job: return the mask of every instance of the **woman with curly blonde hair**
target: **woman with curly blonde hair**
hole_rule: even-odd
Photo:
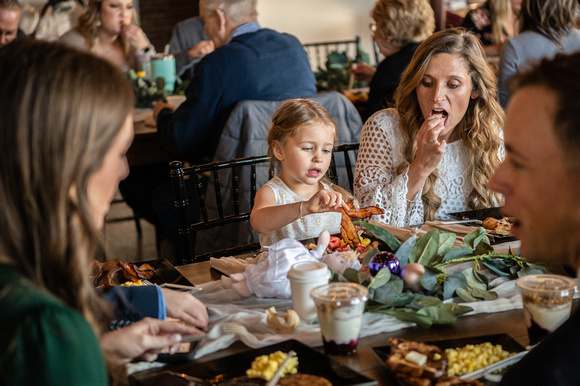
[[[86,10],[79,18],[77,25],[61,37],[60,41],[70,46],[87,51],[108,60],[119,67],[123,71],[133,70],[138,71],[143,70],[143,64],[155,53],[153,48],[142,29],[135,24],[136,16],[132,0],[89,0]]]
[[[395,226],[404,226],[445,217],[445,213],[495,206],[501,202],[501,197],[487,189],[486,184],[503,155],[501,133],[504,117],[503,111],[497,101],[496,79],[486,61],[482,46],[476,36],[462,28],[454,28],[435,33],[418,48],[411,62],[403,74],[395,95],[395,107],[378,112],[366,122],[363,128],[355,173],[354,193],[362,206],[377,205],[385,209],[385,213],[376,219]]]

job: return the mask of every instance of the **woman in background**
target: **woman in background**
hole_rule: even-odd
[[[374,33],[374,38],[381,53],[385,58],[376,69],[363,62],[354,64],[351,71],[358,80],[370,82],[369,96],[363,120],[365,120],[377,111],[392,105],[395,90],[398,86],[401,74],[410,61],[415,51],[421,42],[433,33],[435,29],[435,20],[433,10],[428,0],[378,0],[372,12],[374,22],[371,26]]]
[[[468,12],[463,21],[462,26],[472,31],[479,38],[483,45],[486,55],[491,56],[498,56],[501,52],[501,50],[506,41],[517,34],[519,29],[518,17],[521,7],[522,0],[487,0],[484,4]]]
[[[524,0],[522,4],[521,17],[522,21],[520,35],[508,40],[502,51],[499,70],[499,94],[501,106],[505,108],[510,98],[510,92],[508,88],[509,81],[527,62],[538,61],[545,57],[552,57],[558,53],[570,53],[580,50],[580,31],[576,28],[575,17],[578,4],[576,0]]]
[[[133,0],[89,0],[86,11],[80,16],[76,26],[60,38],[63,43],[79,49],[88,51],[100,57],[105,58],[125,72],[129,70],[142,71],[144,63],[155,53],[153,48],[142,29],[134,23],[136,17],[134,9]]]
[[[500,203],[500,197],[487,189],[487,181],[499,163],[502,149],[500,132],[503,125],[503,111],[497,102],[496,79],[486,60],[481,44],[475,35],[462,28],[454,28],[437,32],[420,45],[404,73],[395,94],[395,108],[385,109],[373,115],[363,127],[359,152],[355,170],[354,194],[362,206],[376,205],[384,209],[385,214],[376,216],[377,221],[400,227],[445,217],[445,213],[495,206]]]
[[[133,92],[123,73],[103,59],[58,45],[25,39],[13,42],[0,50],[0,72],[6,77],[0,86],[0,148],[3,158],[0,168],[0,258],[0,353],[0,384],[75,385],[79,384],[104,385],[108,383],[107,366],[110,373],[135,358],[154,360],[164,347],[176,348],[182,334],[198,334],[199,330],[179,324],[147,318],[121,329],[104,333],[111,312],[95,292],[89,277],[91,264],[103,247],[101,227],[119,182],[129,172],[125,154],[133,138],[132,111],[134,104]]]

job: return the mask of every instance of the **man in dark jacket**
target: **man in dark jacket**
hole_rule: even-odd
[[[207,160],[211,159],[226,120],[237,103],[243,100],[270,100],[277,101],[291,98],[306,97],[316,94],[315,78],[303,46],[294,36],[263,28],[257,23],[256,0],[200,0],[200,14],[204,21],[207,34],[214,43],[216,50],[204,57],[198,65],[194,76],[186,92],[187,100],[175,111],[167,104],[160,102],[155,106],[154,114],[157,118],[158,135],[161,142],[166,149],[174,153],[193,158],[196,163],[203,156]]]

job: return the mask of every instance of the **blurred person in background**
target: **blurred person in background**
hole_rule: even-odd
[[[463,21],[462,26],[472,31],[480,40],[484,47],[485,53],[489,56],[498,56],[501,52],[501,50],[506,41],[517,34],[519,30],[518,16],[521,9],[522,0],[487,0],[486,2],[474,9],[468,12]]]
[[[23,37],[24,33],[19,29],[20,15],[21,14],[20,7],[17,0],[0,0],[0,47],[1,47],[11,42],[18,37]]]
[[[129,70],[142,71],[143,65],[156,52],[141,28],[135,24],[136,17],[133,0],[89,0],[86,10],[79,18],[77,25],[61,37],[60,41],[70,46],[90,52],[108,60],[125,72]]]
[[[353,64],[351,72],[358,80],[370,82],[368,99],[363,120],[365,120],[377,111],[392,105],[394,92],[399,83],[400,77],[403,71],[409,63],[415,51],[422,41],[432,34],[435,29],[435,20],[433,11],[428,0],[378,0],[372,12],[374,23],[370,25],[374,34],[374,38],[381,53],[386,58],[375,68],[363,62]]]
[[[559,52],[570,53],[580,50],[580,32],[576,27],[575,18],[578,5],[577,0],[523,0],[521,12],[521,26],[520,33],[507,41],[502,50],[499,69],[499,81],[498,79],[500,104],[505,108],[510,98],[508,83],[513,76],[529,62],[537,61],[545,57],[552,57]]]
[[[194,73],[195,67],[200,60],[207,54],[214,50],[214,44],[205,33],[203,19],[198,16],[181,21],[175,26],[173,30],[171,39],[169,43],[170,53],[174,55],[176,62],[176,70],[177,74],[182,80],[191,79]]]

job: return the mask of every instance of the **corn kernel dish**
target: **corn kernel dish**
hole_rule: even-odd
[[[476,345],[469,345],[459,348],[449,348],[445,350],[448,362],[447,370],[447,374],[451,376],[461,376],[481,369],[499,361],[505,359],[514,354],[504,350],[501,345],[493,345],[489,342]]]

